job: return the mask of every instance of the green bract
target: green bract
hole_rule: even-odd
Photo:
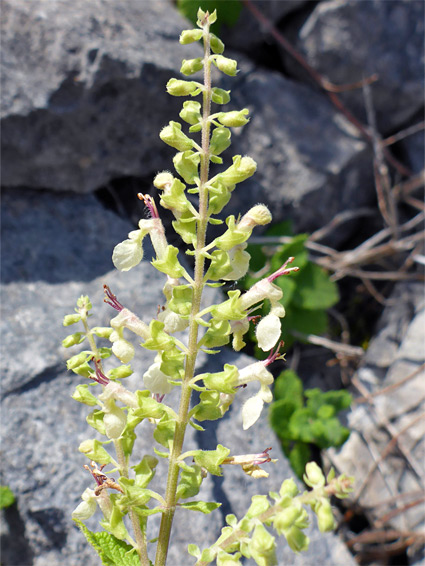
[[[244,292],[230,289],[222,302],[205,305],[202,297],[205,286],[219,287],[227,281],[234,281],[246,275],[250,261],[246,243],[255,227],[271,222],[269,208],[260,204],[227,218],[225,227],[217,214],[223,211],[237,185],[255,174],[256,162],[248,156],[235,155],[231,166],[223,169],[221,155],[231,144],[231,127],[243,127],[248,121],[248,109],[225,111],[213,106],[230,102],[230,91],[211,85],[211,65],[230,77],[237,74],[237,62],[222,55],[225,45],[209,31],[217,14],[198,10],[198,29],[183,31],[179,39],[182,46],[202,40],[205,54],[182,61],[181,72],[186,76],[203,70],[203,82],[171,78],[165,87],[171,96],[199,98],[184,101],[179,116],[184,123],[171,120],[160,132],[161,140],[178,151],[173,158],[175,173],[160,171],[153,181],[157,196],[139,194],[149,213],[113,251],[112,260],[119,272],[135,268],[143,258],[143,239],[149,235],[155,254],[151,265],[163,275],[163,298],[154,320],[146,321],[123,304],[105,284],[105,302],[114,310],[108,326],[89,326],[91,303],[87,296],[79,297],[75,313],[64,316],[64,327],[79,323],[79,330],[64,338],[62,345],[67,348],[84,344],[85,350],[76,353],[67,361],[67,368],[92,383],[78,384],[72,398],[91,408],[86,422],[103,440],[88,438],[78,448],[87,458],[87,487],[72,517],[107,566],[153,566],[147,525],[153,513],[161,516],[156,548],[155,566],[165,566],[175,510],[212,513],[221,503],[196,500],[207,475],[223,476],[231,464],[255,479],[268,476],[262,466],[273,462],[268,447],[258,454],[233,454],[224,444],[182,452],[188,424],[202,434],[201,422],[222,418],[245,386],[250,394],[241,411],[243,429],[254,426],[266,404],[272,401],[273,374],[266,367],[279,357],[280,324],[285,312],[281,302],[283,290],[272,281],[296,268],[284,269],[291,259]],[[313,463],[306,468],[306,482],[313,490],[300,494],[293,480],[286,480],[278,493],[254,496],[245,516],[239,520],[230,514],[219,538],[211,547],[202,550],[192,543],[188,550],[198,566],[215,562],[219,566],[240,566],[242,557],[252,558],[259,566],[276,565],[274,532],[283,535],[296,553],[308,547],[306,504],[316,513],[321,531],[334,527],[329,498],[332,493],[345,498],[351,490],[351,478],[328,476],[327,485],[322,471]],[[250,329],[252,314],[265,300],[271,311],[256,324],[258,345],[269,353],[267,359],[241,368],[228,364],[214,372],[194,373],[199,352],[213,354],[230,341],[236,351],[244,345],[243,337]],[[192,272],[178,246],[169,244],[156,200],[173,215],[172,225],[194,263]],[[140,346],[153,353],[149,366],[137,371],[131,380],[145,389],[132,391],[121,382],[133,373],[128,362],[140,352]],[[154,492],[150,487],[158,460],[153,454],[168,461],[168,481]],[[98,511],[104,518],[99,522],[106,532],[93,534],[82,523]],[[152,450],[143,455],[134,449],[138,434],[152,439]],[[216,238],[207,242],[207,229],[210,224],[220,231]],[[320,407],[320,416],[330,418],[328,407]],[[180,564],[190,564],[183,556]],[[199,397],[191,403],[193,392]],[[178,397],[178,405],[169,400]]]

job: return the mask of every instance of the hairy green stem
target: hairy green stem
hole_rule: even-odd
[[[130,508],[129,515],[133,529],[136,542],[136,548],[140,561],[141,566],[150,566],[150,561],[148,557],[146,539],[142,531],[139,519],[133,508]],[[128,467],[121,440],[118,439],[113,441],[117,455],[117,457],[120,467],[120,475],[123,477],[128,478]]]
[[[204,281],[203,283],[205,259],[203,252],[205,245],[208,220],[208,191],[206,187],[209,171],[209,152],[210,124],[209,119],[211,108],[211,76],[209,23],[204,26],[204,81],[203,102],[202,149],[200,160],[199,213],[197,224],[197,240],[195,252],[195,262],[193,292],[193,298],[190,319],[188,349],[185,366],[185,375],[183,381],[178,416],[169,463],[169,467],[165,497],[166,505],[162,515],[155,562],[155,566],[165,566],[168,550],[171,530],[176,506],[176,496],[179,473],[178,459],[182,452],[184,437],[189,418],[188,415],[192,390],[189,384],[190,380],[194,377],[196,360],[198,352],[198,325],[196,318],[200,310]]]

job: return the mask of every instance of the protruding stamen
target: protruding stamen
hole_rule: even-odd
[[[95,366],[95,376],[91,376],[91,379],[104,386],[108,385],[110,382],[109,378],[104,374],[100,366],[100,360],[93,358],[93,359]]]
[[[159,218],[159,216],[157,208],[154,200],[150,195],[146,194],[138,193],[138,198],[143,201],[145,205],[148,209],[150,213],[152,218]]]
[[[104,297],[104,302],[108,304],[113,307],[113,308],[119,312],[121,312],[124,308],[120,303],[117,298],[111,291],[109,287],[105,283],[104,287],[104,291],[106,295],[105,299]]]
[[[266,367],[278,359],[282,359],[284,358],[284,354],[280,354],[280,350],[282,349],[284,345],[284,341],[280,341],[277,345],[275,351],[271,350],[268,356],[264,362],[263,362]]]
[[[287,265],[293,262],[295,258],[294,257],[290,257],[278,270],[269,276],[268,275],[267,279],[270,283],[274,281],[274,280],[282,275],[286,275],[294,271],[299,271],[299,267],[287,268]]]

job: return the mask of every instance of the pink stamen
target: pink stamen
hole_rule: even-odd
[[[106,298],[104,298],[104,302],[111,306],[120,313],[124,308],[117,299],[117,298],[111,291],[109,287],[106,284],[102,287],[104,287],[104,291],[106,295]]]
[[[162,403],[163,400],[165,396],[165,394],[163,394],[155,393],[154,395],[153,393],[153,397],[158,403]]]
[[[275,351],[271,350],[268,356],[263,362],[266,367],[281,357],[280,350],[284,345],[284,341],[280,341],[277,346]]]
[[[272,448],[273,447],[267,447],[263,452],[263,453],[257,455],[257,459],[253,461],[253,465],[259,465],[270,462],[271,458],[268,453]]]
[[[287,268],[286,269],[287,265],[293,262],[295,258],[294,257],[290,257],[278,270],[269,276],[268,275],[267,279],[270,283],[274,281],[274,280],[282,275],[286,275],[294,271],[299,271],[299,267]]]
[[[102,372],[100,365],[100,360],[97,360],[93,358],[93,359],[95,366],[95,376],[90,376],[93,380],[100,384],[104,386],[108,385],[110,382],[109,378]]]
[[[138,193],[138,198],[143,201],[145,205],[148,209],[150,213],[152,218],[159,218],[159,216],[157,208],[155,202],[151,196],[147,194]]]

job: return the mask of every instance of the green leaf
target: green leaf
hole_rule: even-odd
[[[8,486],[0,486],[0,509],[2,509],[10,506],[14,504],[15,500],[15,496],[11,490]]]
[[[193,417],[197,420],[201,422],[207,420],[216,420],[222,417],[222,413],[220,407],[220,393],[217,391],[205,391],[200,393],[200,403],[194,407],[193,411]]]
[[[193,501],[183,503],[178,506],[194,511],[199,511],[205,514],[209,514],[210,513],[221,506],[221,503],[213,502]]]
[[[291,439],[289,427],[290,418],[298,408],[296,404],[290,400],[282,399],[271,404],[269,410],[269,417],[271,426],[281,440]]]
[[[199,492],[200,487],[203,479],[202,474],[202,468],[196,464],[191,466],[186,466],[182,469],[179,483],[177,489],[176,495],[177,499],[184,499],[196,496]]]
[[[288,456],[290,464],[292,468],[301,480],[305,471],[306,464],[311,460],[311,450],[308,444],[301,442],[295,442],[292,448],[289,452]]]
[[[222,474],[220,467],[220,465],[230,453],[230,449],[227,448],[219,444],[216,450],[198,450],[194,455],[194,461],[200,466],[206,469],[213,475],[221,476]]]
[[[344,390],[324,392],[317,388],[306,390],[305,395],[307,399],[307,405],[314,413],[318,414],[322,405],[329,405],[333,407],[335,414],[350,407],[352,399],[351,394]]]
[[[300,308],[311,310],[322,309],[328,309],[338,302],[339,298],[338,288],[335,282],[331,281],[328,274],[320,267],[312,263],[308,263],[298,274],[296,281],[296,288],[292,298],[294,305]]]
[[[282,338],[285,342],[286,347],[288,347],[292,344],[294,339],[291,333],[292,329],[304,334],[311,334],[320,335],[327,331],[328,321],[327,313],[323,310],[309,310],[301,309],[291,305],[291,308],[286,310],[286,314],[282,324],[283,329]]]
[[[175,419],[169,417],[165,413],[158,423],[153,434],[154,437],[157,442],[166,448],[170,449],[170,446],[173,440],[176,423]]]
[[[135,482],[139,487],[145,488],[150,482],[153,478],[155,474],[155,469],[158,463],[158,459],[150,455],[145,455],[139,464],[132,467],[136,475]]]
[[[301,407],[303,404],[303,385],[301,380],[293,370],[285,370],[277,377],[274,383],[274,396],[275,400],[284,399],[292,401],[296,406]]]
[[[81,521],[74,519],[75,522],[83,533],[87,540],[96,551],[101,559],[104,566],[140,566],[140,560],[135,550],[128,544],[118,539],[112,534],[105,532],[91,532]]]

